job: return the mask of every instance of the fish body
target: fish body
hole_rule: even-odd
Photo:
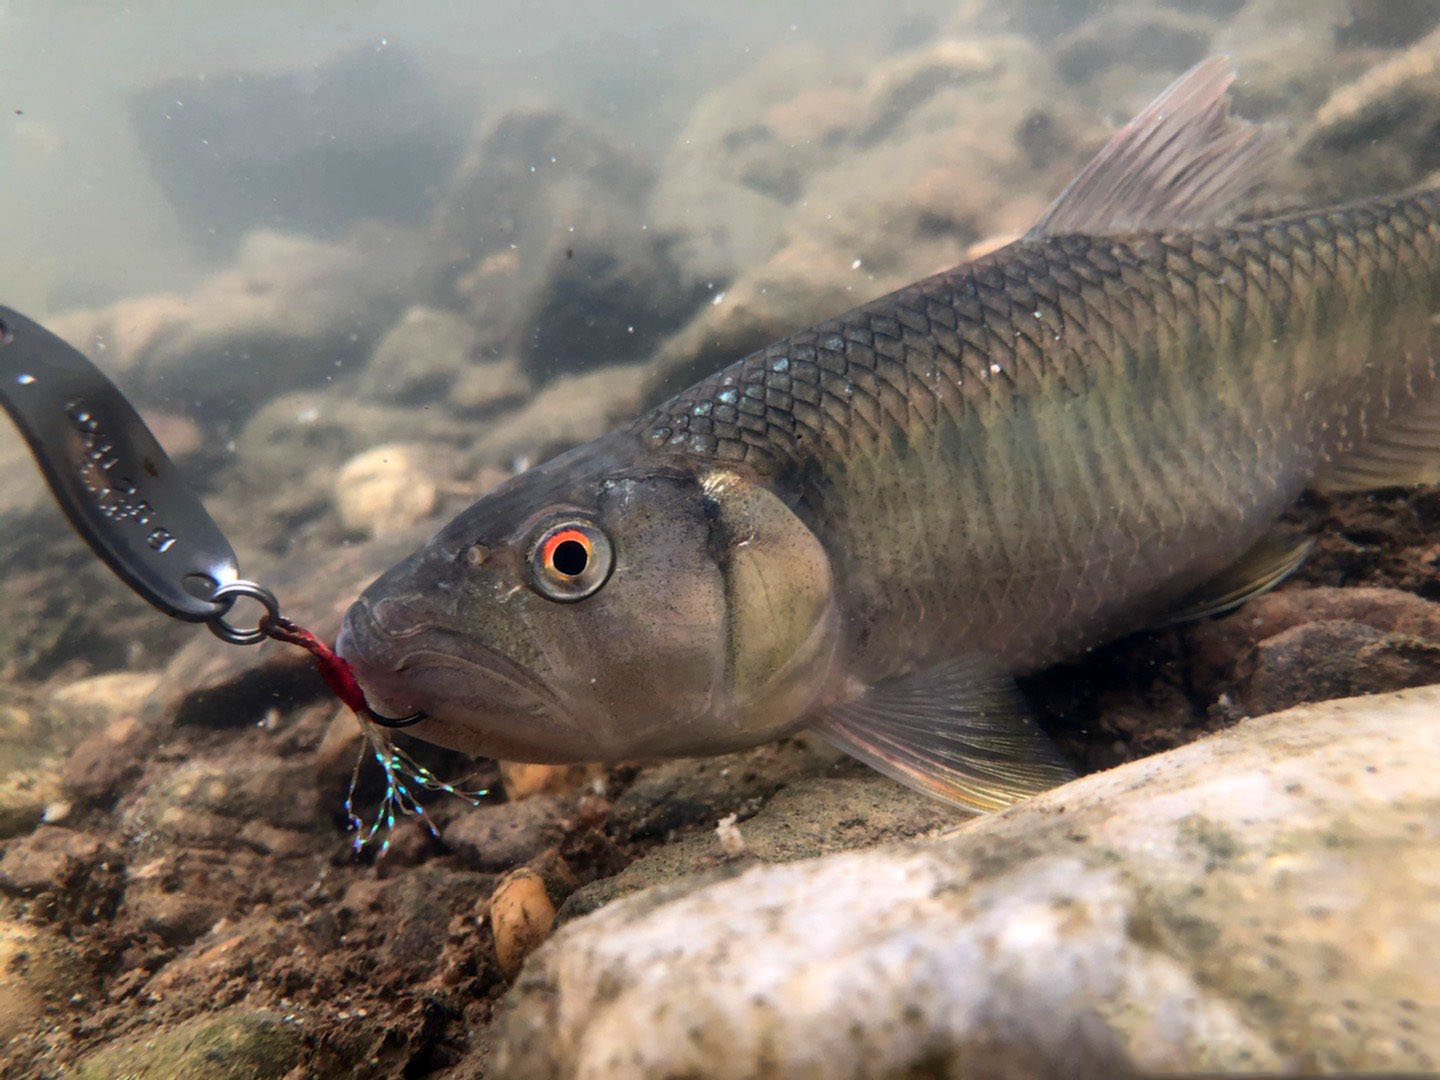
[[[1434,317],[1440,310],[1440,193],[1420,192],[1237,225],[1221,215],[1270,146],[1264,132],[1231,120],[1224,109],[1229,70],[1213,60],[1199,66],[1126,127],[1026,237],[980,260],[917,283],[743,358],[622,428],[514,479],[459,516],[417,554],[373,584],[348,615],[340,646],[381,701],[430,714],[417,734],[471,752],[541,762],[726,752],[808,727],[895,777],[957,803],[992,808],[1064,779],[1068,771],[1024,711],[1009,680],[1141,626],[1223,610],[1278,582],[1304,558],[1305,542],[1273,539],[1273,525],[1306,487],[1352,488],[1428,480],[1440,461],[1440,399]]]
[[[746,473],[779,493],[826,546],[834,568],[850,660],[866,680],[881,680],[955,652],[989,652],[1020,673],[1075,655],[1161,614],[1189,589],[1225,568],[1262,537],[1306,488],[1431,387],[1438,373],[1432,313],[1440,312],[1440,193],[1422,193],[1232,227],[1119,236],[1061,235],[1024,239],[970,265],[939,274],[769,347],[680,394],[631,430],[650,446]]]

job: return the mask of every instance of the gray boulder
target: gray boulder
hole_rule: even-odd
[[[1440,1061],[1440,903],[1440,834],[1435,777],[1440,769],[1440,688],[1305,706],[1246,723],[1189,746],[1070,784],[1004,813],[975,819],[937,840],[757,868],[718,883],[673,885],[622,901],[565,927],[530,959],[494,1029],[494,1072],[508,1077],[817,1076],[1070,1077],[1166,1072],[1435,1070]]]

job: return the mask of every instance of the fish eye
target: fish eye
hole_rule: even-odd
[[[582,519],[547,523],[539,529],[529,549],[530,584],[535,591],[546,598],[562,602],[576,601],[592,595],[605,583],[613,567],[613,553],[608,537],[591,522]]]

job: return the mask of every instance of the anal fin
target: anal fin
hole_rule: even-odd
[[[1225,613],[1276,587],[1300,567],[1314,546],[1314,539],[1278,533],[1266,536],[1227,568],[1187,594],[1149,628],[1158,629]]]
[[[1406,487],[1440,482],[1440,387],[1434,387],[1423,397],[1398,410],[1364,443],[1335,461],[1316,478],[1311,488],[1325,494],[1370,490],[1386,487]]]
[[[984,663],[964,657],[915,674],[880,683],[853,700],[828,709],[813,729],[833,744],[890,777],[941,800],[972,809],[998,809],[1072,779],[1074,774],[1027,712],[1011,680],[988,669]]]

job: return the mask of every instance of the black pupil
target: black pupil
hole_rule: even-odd
[[[566,540],[556,545],[552,555],[552,564],[555,570],[566,576],[577,576],[584,571],[588,563],[588,553],[586,547],[578,540]]]

